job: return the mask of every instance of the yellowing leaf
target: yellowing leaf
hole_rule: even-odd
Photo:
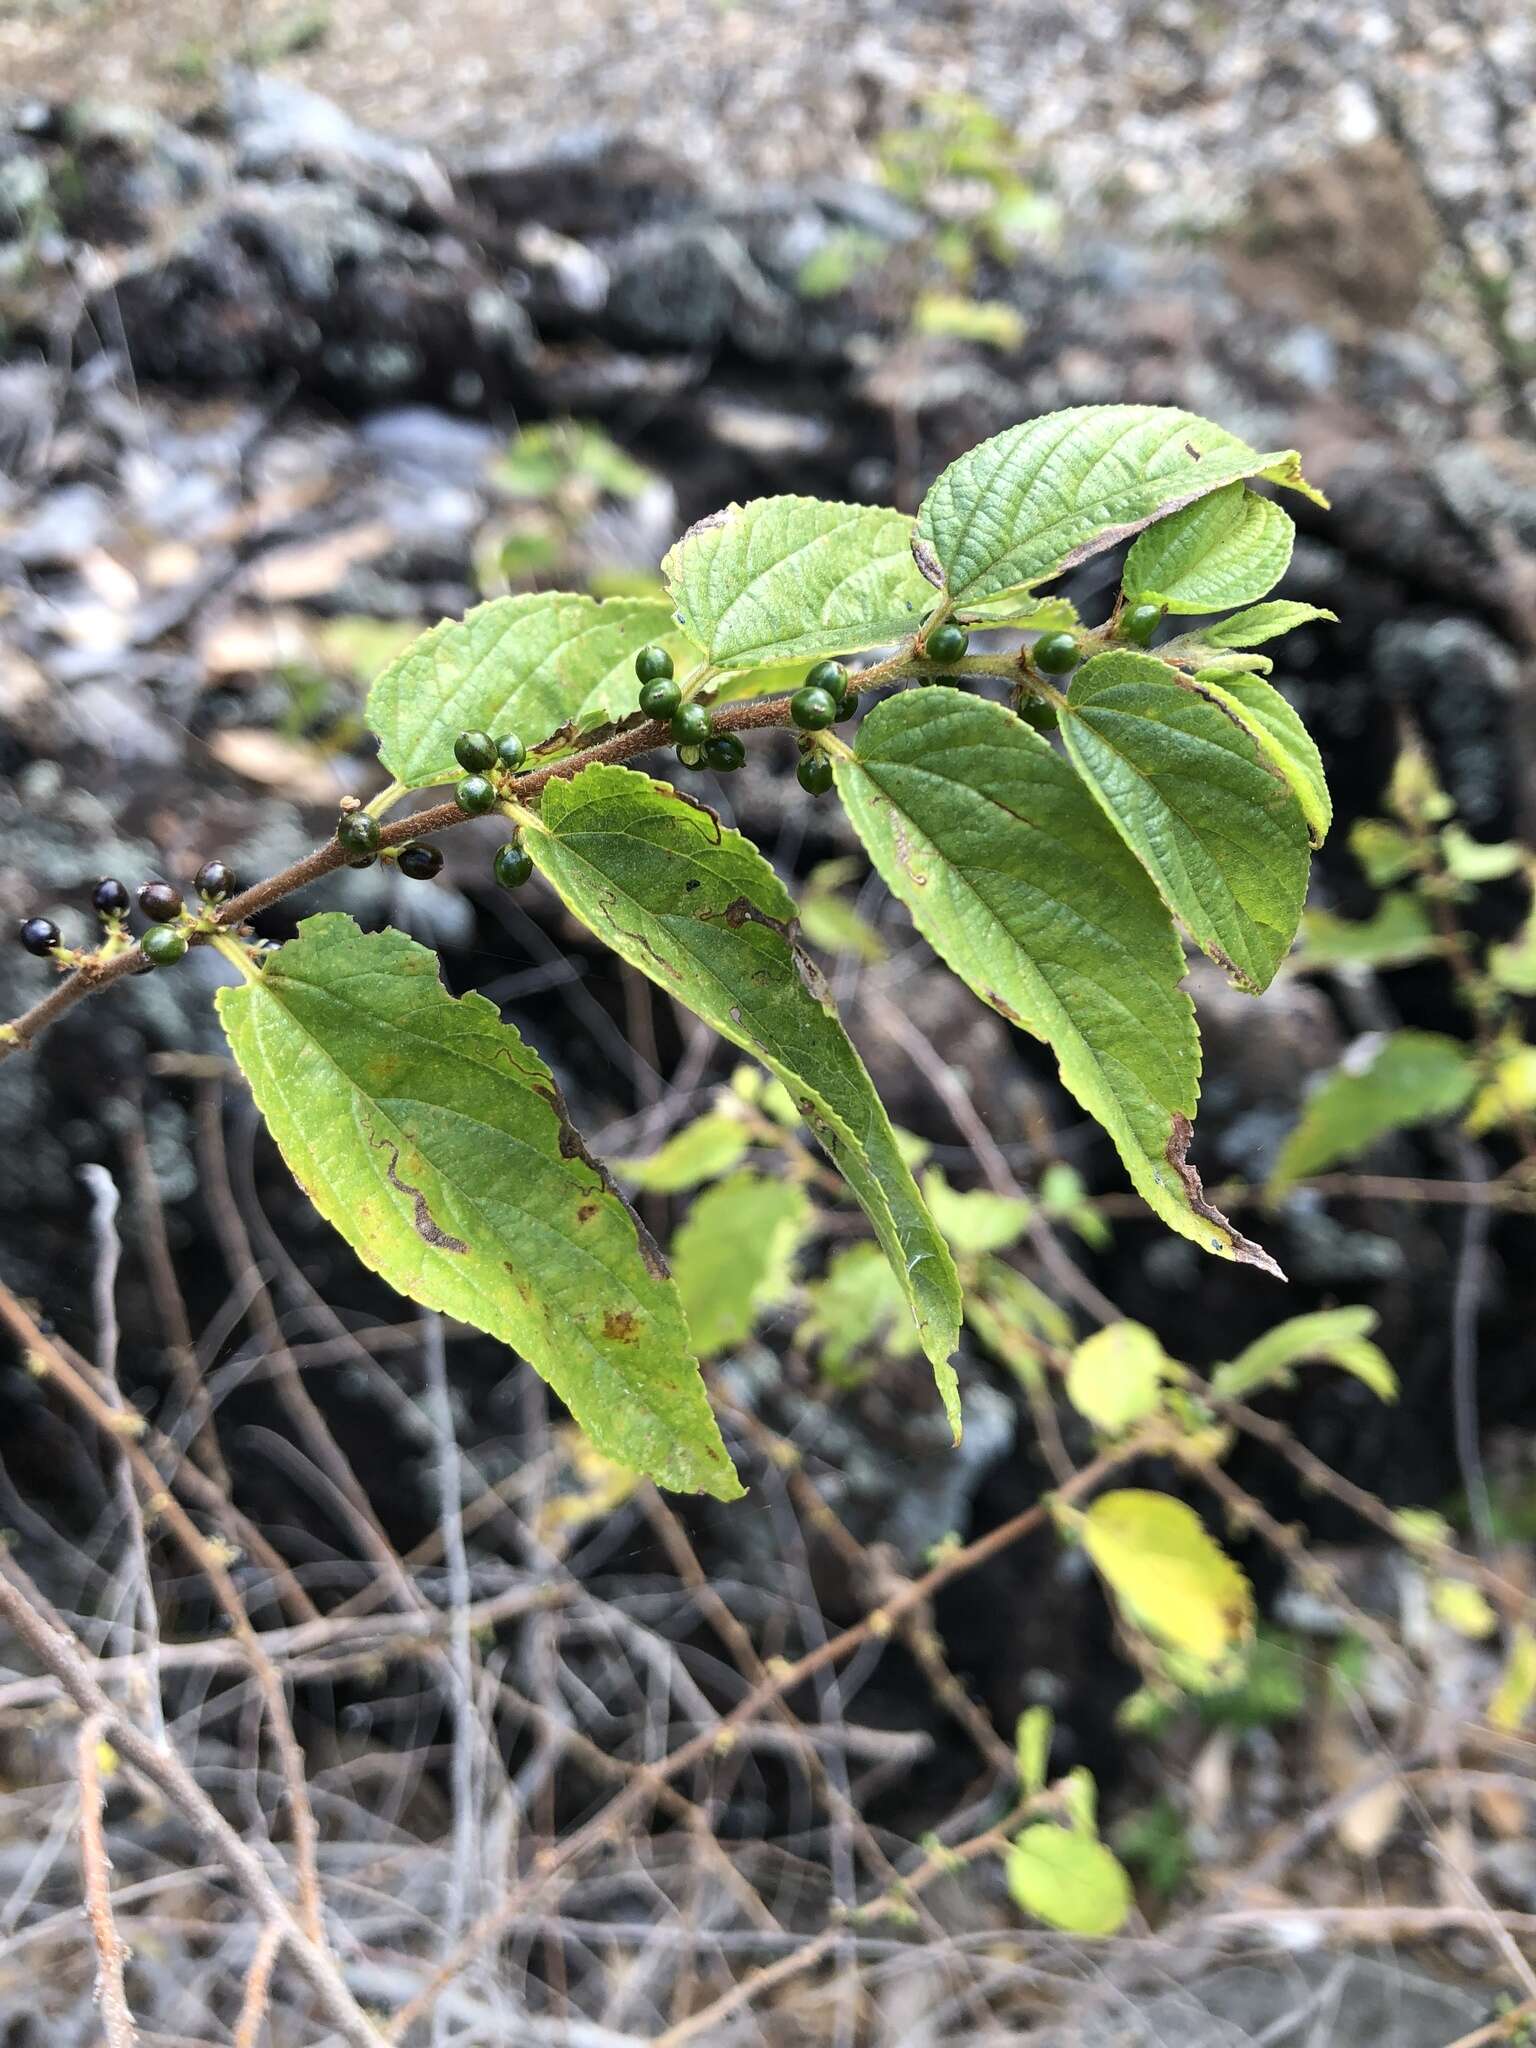
[[[1019,1788],[1024,1797],[1032,1797],[1043,1789],[1046,1782],[1050,1749],[1053,1731],[1053,1718],[1050,1708],[1034,1704],[1019,1717],[1016,1730],[1016,1748]]]
[[[1381,1350],[1369,1339],[1379,1320],[1375,1311],[1367,1307],[1345,1307],[1292,1318],[1266,1332],[1229,1363],[1218,1366],[1212,1376],[1212,1392],[1221,1399],[1244,1400],[1267,1385],[1289,1386],[1294,1365],[1309,1362],[1329,1362],[1357,1377],[1386,1403],[1396,1400],[1398,1389],[1395,1374]]]
[[[1482,1640],[1492,1635],[1498,1627],[1497,1615],[1481,1590],[1469,1581],[1443,1576],[1433,1581],[1430,1589],[1431,1605],[1436,1616],[1457,1633],[1473,1640]]]
[[[1129,1878],[1111,1851],[1088,1834],[1042,1822],[1026,1828],[1015,1840],[1006,1858],[1006,1875],[1011,1896],[1022,1910],[1052,1926],[1084,1936],[1108,1936],[1118,1931],[1129,1914],[1132,1898]]]
[[[749,1135],[738,1118],[712,1111],[675,1132],[656,1153],[644,1158],[616,1159],[610,1162],[615,1172],[636,1186],[653,1192],[672,1193],[689,1189],[729,1171],[743,1159],[749,1147]]]
[[[1252,1633],[1253,1595],[1244,1574],[1212,1538],[1190,1506],[1165,1494],[1125,1488],[1099,1496],[1083,1517],[1080,1533],[1091,1560],[1130,1618],[1157,1642],[1212,1664]]]
[[[1536,1633],[1522,1624],[1512,1634],[1503,1671],[1488,1710],[1488,1718],[1492,1725],[1507,1732],[1517,1732],[1524,1724],[1536,1699]]]
[[[1157,1408],[1163,1381],[1173,1366],[1153,1332],[1134,1322],[1120,1322],[1095,1332],[1075,1349],[1068,1371],[1065,1388],[1074,1408],[1106,1434],[1118,1434]]]
[[[801,1185],[742,1170],[704,1192],[694,1203],[671,1246],[673,1271],[698,1356],[711,1357],[748,1337],[760,1312],[782,1299],[789,1287],[791,1260],[810,1220],[810,1201]]]

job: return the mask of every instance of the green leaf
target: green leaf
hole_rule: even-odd
[[[1156,1410],[1161,1399],[1163,1381],[1178,1371],[1151,1329],[1130,1321],[1108,1325],[1090,1335],[1074,1350],[1066,1378],[1066,1392],[1074,1408],[1105,1434],[1118,1435]]]
[[[1166,904],[1205,952],[1228,969],[1237,985],[1255,993],[1267,987],[1296,934],[1305,897],[1310,859],[1306,820],[1289,784],[1265,762],[1253,740],[1217,703],[1182,683],[1164,663],[1148,655],[1116,651],[1090,659],[1074,675],[1060,723],[1068,754],[1123,838],[1154,879]]]
[[[676,1193],[717,1178],[741,1162],[750,1147],[750,1136],[738,1118],[719,1112],[709,1112],[678,1130],[653,1154],[645,1158],[613,1159],[610,1163],[616,1173],[634,1185],[651,1192]]]
[[[968,451],[938,477],[919,509],[916,548],[925,573],[960,608],[1030,589],[1236,480],[1259,477],[1318,496],[1302,479],[1294,451],[1261,454],[1210,422],[1175,408],[1133,405],[1079,407],[1020,424]]]
[[[1337,623],[1337,615],[1328,610],[1295,601],[1277,600],[1247,608],[1226,618],[1200,627],[1196,632],[1165,643],[1158,652],[1169,658],[1197,659],[1205,650],[1250,649],[1311,622]]]
[[[1032,1705],[1021,1714],[1016,1725],[1016,1750],[1019,1790],[1024,1797],[1031,1798],[1043,1790],[1047,1780],[1049,1756],[1053,1732],[1053,1717],[1049,1706]]]
[[[1328,1075],[1306,1100],[1301,1119],[1285,1142],[1266,1189],[1272,1199],[1299,1180],[1361,1154],[1388,1132],[1455,1114],[1468,1101],[1477,1075],[1465,1047],[1446,1035],[1404,1030],[1357,1042],[1341,1066]]]
[[[924,1175],[921,1188],[935,1220],[958,1259],[1006,1249],[1016,1243],[1028,1228],[1032,1212],[1028,1201],[980,1189],[963,1192],[955,1190],[938,1168],[930,1168]]]
[[[954,1429],[959,1427],[959,1389],[948,1361],[958,1339],[960,1293],[951,1255],[917,1190],[866,1070],[846,1036],[820,973],[795,941],[793,904],[760,852],[706,809],[663,783],[620,767],[595,765],[545,788],[540,817],[527,816],[523,843],[569,908],[617,953],[710,1023],[722,1036],[760,1060],[779,1079],[863,1206],[908,1298]]]
[[[1211,1378],[1211,1392],[1220,1399],[1245,1400],[1268,1386],[1290,1386],[1295,1365],[1311,1362],[1331,1363],[1357,1377],[1385,1403],[1397,1400],[1397,1379],[1383,1352],[1370,1339],[1379,1319],[1375,1310],[1362,1306],[1320,1311],[1290,1319],[1265,1332],[1233,1360],[1217,1366]]]
[[[1377,818],[1363,818],[1355,821],[1349,829],[1348,842],[1350,850],[1373,888],[1385,888],[1401,880],[1425,865],[1425,857],[1418,842],[1400,827]]]
[[[1481,1590],[1469,1581],[1451,1577],[1438,1577],[1431,1582],[1430,1591],[1431,1606],[1435,1616],[1458,1634],[1472,1640],[1484,1640],[1495,1633],[1499,1625],[1497,1614]]]
[[[1117,1859],[1103,1843],[1080,1831],[1041,1822],[1024,1829],[1009,1849],[1005,1868],[1010,1894],[1020,1909],[1051,1926],[1083,1936],[1105,1936],[1117,1933],[1129,1915],[1132,1899],[1130,1881]]]
[[[841,886],[856,875],[868,875],[863,862],[851,857],[821,862],[807,877],[800,894],[799,909],[801,932],[815,945],[833,954],[846,954],[870,965],[886,960],[887,950],[877,931],[841,893]]]
[[[760,1313],[782,1300],[790,1285],[792,1258],[811,1220],[811,1205],[804,1188],[792,1183],[743,1170],[709,1189],[696,1200],[672,1242],[673,1271],[699,1357],[711,1358],[748,1338]]]
[[[1229,674],[1217,680],[1206,671],[1195,678],[1195,688],[1228,712],[1249,734],[1266,760],[1282,775],[1299,801],[1313,848],[1323,845],[1332,822],[1332,805],[1320,753],[1298,714],[1278,689],[1256,675]]]
[[[740,669],[793,659],[831,656],[887,644],[914,633],[932,602],[931,591],[913,563],[911,518],[889,509],[786,496],[735,504],[694,524],[669,551],[661,565],[683,628],[718,668]]]
[[[229,1043],[288,1166],[315,1206],[372,1269],[409,1298],[490,1333],[529,1359],[602,1451],[670,1486],[734,1498],[741,1493],[689,1349],[681,1305],[658,1252],[574,1131],[547,1067],[481,995],[452,999],[440,984],[435,954],[394,931],[365,935],[343,914],[310,917],[254,980],[218,992],[217,1003]]]
[[[1129,552],[1121,581],[1129,599],[1157,601],[1172,613],[1210,613],[1253,602],[1274,587],[1289,566],[1294,538],[1294,523],[1280,506],[1237,483],[1210,494],[1144,530]]]
[[[1404,891],[1386,896],[1368,920],[1347,920],[1323,909],[1304,913],[1294,966],[1304,972],[1338,967],[1389,968],[1408,964],[1439,952],[1443,944],[1420,900]]]
[[[1097,1497],[1081,1520],[1081,1538],[1093,1563],[1131,1619],[1158,1642],[1210,1666],[1252,1635],[1253,1592],[1241,1571],[1208,1533],[1197,1514],[1186,1504],[1164,1493],[1124,1488]]]
[[[1528,858],[1525,848],[1515,842],[1488,843],[1475,840],[1457,823],[1445,825],[1440,834],[1440,846],[1447,870],[1456,880],[1475,885],[1507,878],[1521,871]]]
[[[835,1378],[846,1378],[859,1355],[874,1350],[883,1361],[909,1358],[918,1350],[917,1334],[899,1284],[888,1260],[876,1245],[864,1243],[842,1248],[830,1258],[825,1274],[805,1288],[808,1310],[796,1331],[799,1345],[818,1354],[823,1371]]]
[[[1032,1281],[1000,1261],[985,1258],[973,1285],[967,1289],[965,1307],[966,1321],[989,1350],[1020,1379],[1026,1381],[1039,1376],[1041,1342],[1063,1349],[1073,1341],[1073,1326],[1067,1313]]]
[[[685,668],[697,658],[680,637],[666,601],[619,598],[604,601],[556,592],[498,598],[427,631],[382,673],[368,695],[366,723],[380,742],[380,760],[394,778],[411,788],[452,781],[461,773],[453,754],[453,740],[466,729],[516,733],[531,750],[569,726],[576,734],[636,710],[638,691],[632,662],[641,645],[666,644]]]
[[[1275,1268],[1207,1203],[1186,1156],[1198,1092],[1199,1052],[1192,1005],[1182,990],[1184,956],[1153,889],[1061,756],[1006,708],[940,685],[888,698],[863,719],[853,756],[836,762],[838,790],[879,872],[935,951],[981,998],[1055,1051],[1065,1088],[1107,1129],[1139,1193],[1170,1227],[1219,1255]],[[1195,699],[1198,710],[1232,730],[1220,713]]]

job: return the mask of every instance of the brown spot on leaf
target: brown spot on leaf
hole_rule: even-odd
[[[917,567],[926,580],[935,587],[942,588],[945,580],[943,567],[931,545],[914,530],[911,539],[911,551]]]
[[[599,1213],[599,1205],[594,1201],[589,1201],[581,1204],[576,1213],[576,1220],[580,1223],[584,1223],[590,1220]]]
[[[620,1343],[634,1343],[638,1334],[638,1320],[632,1311],[626,1309],[606,1312],[603,1323],[603,1334],[608,1340]]]
[[[399,1148],[386,1138],[370,1140],[374,1147],[388,1150],[391,1155],[387,1176],[390,1186],[413,1199],[413,1224],[419,1236],[427,1243],[435,1248],[459,1255],[467,1254],[471,1248],[467,1243],[443,1231],[432,1216],[425,1198],[420,1189],[404,1181],[398,1174]]]
[[[1220,1250],[1224,1243],[1237,1262],[1252,1265],[1283,1281],[1287,1278],[1279,1265],[1263,1248],[1237,1231],[1204,1193],[1200,1174],[1187,1157],[1194,1130],[1190,1119],[1180,1113],[1175,1113],[1165,1155],[1170,1165],[1178,1175],[1191,1209],[1222,1234],[1212,1244],[1212,1249]]]

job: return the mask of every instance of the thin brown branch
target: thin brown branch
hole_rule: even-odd
[[[137,2036],[127,1998],[124,1970],[127,1950],[119,1932],[111,1902],[110,1863],[103,1831],[103,1794],[101,1776],[101,1751],[106,1740],[107,1717],[91,1713],[82,1721],[76,1745],[79,1792],[79,1849],[87,1917],[97,1958],[96,1999],[108,2048],[135,2048]]]
[[[284,1930],[277,1923],[269,1923],[261,1932],[246,1980],[241,2007],[233,2035],[233,2048],[257,2048],[269,2001],[272,1976],[284,1942]]]

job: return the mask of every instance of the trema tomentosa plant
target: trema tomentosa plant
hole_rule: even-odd
[[[814,796],[835,788],[875,868],[936,953],[984,1002],[1053,1050],[1064,1087],[1107,1131],[1136,1190],[1167,1226],[1215,1256],[1279,1272],[1207,1199],[1189,1154],[1201,1059],[1180,931],[1251,994],[1265,990],[1291,945],[1330,808],[1318,751],[1255,649],[1327,611],[1267,597],[1289,564],[1294,526],[1259,483],[1321,499],[1291,451],[1259,452],[1213,423],[1172,407],[1080,407],[1019,424],[969,451],[936,478],[917,514],[785,495],[728,506],[683,533],[661,564],[668,596],[600,600],[560,592],[504,596],[426,632],[373,683],[366,711],[390,783],[368,803],[348,799],[329,845],[244,892],[222,861],[198,871],[194,905],[162,880],[138,891],[150,929],[135,943],[124,885],[104,879],[94,898],[105,936],[83,952],[40,916],[22,924],[22,944],[68,971],[54,991],[0,1032],[0,1055],[19,1049],[81,995],[209,943],[240,973],[215,999],[232,1052],[294,1177],[365,1263],[411,1299],[492,1333],[532,1363],[602,1451],[669,1487],[731,1498],[742,1490],[711,1410],[678,1294],[659,1249],[575,1128],[548,1065],[482,995],[449,996],[432,952],[400,933],[321,913],[276,948],[248,937],[250,916],[335,867],[390,859],[425,881],[442,865],[428,835],[493,811],[511,824],[493,871],[506,888],[540,875],[595,936],[773,1074],[861,1207],[898,1281],[957,1436],[961,1293],[954,1260],[797,928],[795,903],[762,853],[699,800],[625,763],[669,745],[685,767],[739,768],[752,731],[788,725],[800,735],[799,784]],[[1101,625],[1041,589],[1085,559],[1130,539],[1122,590]],[[452,782],[454,799],[391,824],[387,815],[405,793]],[[1007,683],[1006,703],[968,687],[987,677]],[[850,673],[846,657],[893,650]]]

